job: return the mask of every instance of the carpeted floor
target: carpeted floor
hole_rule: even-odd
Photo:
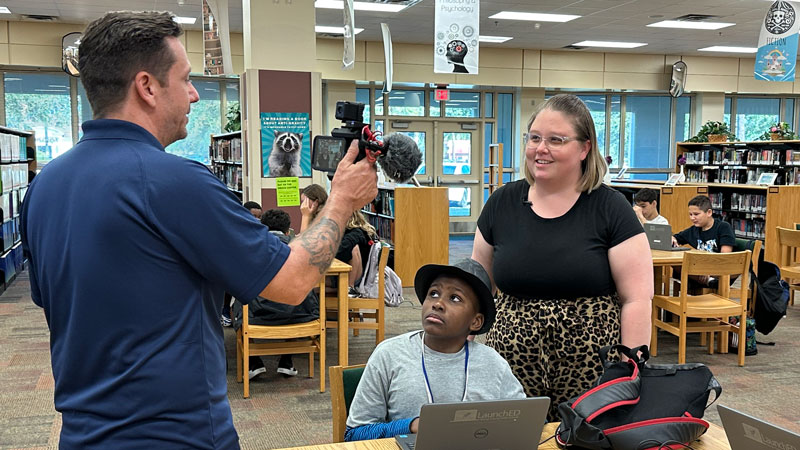
[[[48,330],[42,311],[31,302],[26,272],[0,297],[0,449],[57,449],[60,418],[53,408],[53,382],[49,362]],[[225,334],[229,368],[228,372],[229,398],[242,449],[266,449],[331,442],[330,392],[319,394],[317,378],[308,378],[307,358],[297,356],[294,362],[301,375],[288,379],[276,373],[277,358],[264,357],[268,371],[251,382],[251,399],[242,399],[242,385],[235,382],[234,333],[228,327]],[[791,307],[787,316],[769,336],[758,335],[759,341],[774,341],[776,346],[760,346],[758,355],[747,358],[746,367],[737,367],[735,355],[707,355],[695,335],[689,338],[688,360],[708,364],[724,388],[720,402],[800,433],[800,416],[796,405],[800,395],[800,306]],[[396,308],[387,308],[387,337],[420,328],[420,308],[412,289],[405,289],[407,302]],[[350,364],[365,363],[374,345],[374,332],[362,332],[359,337],[350,337]],[[677,338],[661,333],[659,340],[660,353],[655,362],[674,363],[677,359]],[[472,240],[453,239],[450,248],[451,262],[470,255]],[[337,365],[336,329],[328,333],[327,359],[330,365]],[[716,407],[712,406],[705,415],[711,422],[719,423]]]

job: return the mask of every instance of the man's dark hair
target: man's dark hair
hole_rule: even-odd
[[[656,190],[648,188],[643,188],[637,192],[634,196],[634,202],[642,202],[651,203],[658,199],[658,193]]]
[[[712,204],[709,197],[705,195],[698,195],[693,198],[689,201],[688,206],[695,206],[701,210],[701,211],[705,212],[712,209]]]
[[[252,201],[248,201],[243,204],[244,208],[248,210],[253,209],[262,209],[260,205],[256,202]]]
[[[271,230],[275,230],[280,231],[285,234],[288,234],[291,223],[291,220],[289,214],[282,210],[278,209],[270,209],[263,213],[261,219],[261,223],[267,226]]]
[[[94,118],[102,118],[114,110],[125,99],[130,84],[138,72],[145,71],[153,75],[161,85],[166,86],[168,81],[167,74],[175,61],[173,53],[167,45],[166,37],[179,37],[184,32],[169,12],[140,12],[123,11],[109,13],[87,25],[79,46],[79,64],[80,78],[93,111]]]

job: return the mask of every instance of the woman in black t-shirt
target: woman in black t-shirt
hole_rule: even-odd
[[[607,169],[604,156],[598,151],[593,120],[586,105],[574,95],[558,95],[547,100],[528,122],[524,169],[525,179],[506,184],[489,198],[479,218],[472,257],[486,268],[498,290],[496,323],[487,335],[487,343],[507,360],[529,396],[549,396],[552,401],[549,420],[558,420],[557,405],[591,388],[602,372],[598,351],[600,347],[621,342],[630,347],[649,344],[653,272],[648,242],[634,213],[623,195],[601,183]]]
[[[353,214],[346,226],[344,234],[340,245],[337,251],[336,258],[353,266],[348,277],[349,286],[353,288],[361,278],[369,257],[370,249],[372,245],[378,238],[376,230],[372,225],[368,223],[361,212],[357,210]]]

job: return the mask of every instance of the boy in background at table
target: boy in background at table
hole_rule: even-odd
[[[669,225],[667,219],[660,215],[657,208],[658,200],[658,194],[656,190],[648,188],[643,188],[634,195],[634,205],[633,209],[641,224],[647,223]]]
[[[480,264],[470,258],[450,266],[429,264],[420,268],[416,274],[414,284],[416,293],[422,304],[422,330],[407,333],[387,340],[379,344],[369,359],[349,410],[345,440],[351,441],[394,437],[399,434],[416,433],[418,428],[418,418],[421,406],[428,403],[526,398],[522,386],[513,374],[507,362],[491,348],[466,339],[470,336],[487,332],[493,323],[496,314],[489,276]]]
[[[698,250],[717,253],[724,253],[731,252],[735,243],[735,238],[733,230],[730,224],[722,220],[713,219],[712,206],[709,196],[699,195],[690,200],[688,204],[689,218],[694,225],[672,236],[672,245],[675,246],[687,244]],[[714,287],[716,279],[706,276],[691,277],[704,286]]]

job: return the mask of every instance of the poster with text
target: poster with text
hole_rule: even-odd
[[[434,57],[434,73],[478,74],[479,62],[479,0],[435,0]]]
[[[795,6],[787,1],[775,1],[770,7],[763,22],[759,38],[754,70],[754,76],[756,80],[769,81],[793,81],[795,77],[795,70],[798,42],[798,33],[800,27]]]
[[[263,177],[307,177],[311,176],[310,146],[311,138],[309,131],[309,113],[266,113],[262,112],[260,116],[261,122],[262,172]]]

